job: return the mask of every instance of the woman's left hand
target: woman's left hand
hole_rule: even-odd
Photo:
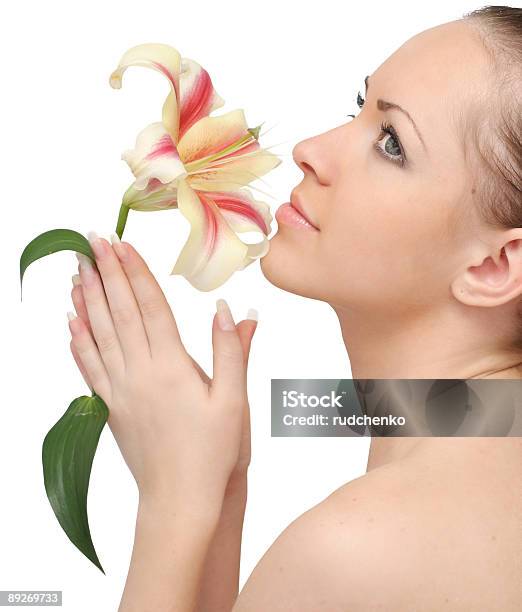
[[[108,424],[137,483],[141,498],[162,497],[190,504],[192,510],[218,512],[229,480],[245,452],[243,431],[248,409],[246,377],[250,343],[257,322],[247,319],[236,326],[226,303],[220,300],[212,329],[213,355],[213,380],[209,378],[187,352],[181,341],[173,314],[164,294],[143,259],[129,243],[113,239],[113,245],[102,238],[90,236],[98,271],[85,256],[80,256],[81,302],[75,302],[76,309],[84,313],[70,321],[71,348],[77,364],[87,382],[109,407]]]

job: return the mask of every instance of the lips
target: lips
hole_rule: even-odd
[[[301,201],[294,189],[291,194],[290,203],[293,208],[297,210],[300,215],[311,225],[316,229],[319,229],[315,224],[309,217],[303,208]]]

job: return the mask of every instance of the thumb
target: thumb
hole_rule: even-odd
[[[213,357],[213,377],[212,388],[219,397],[232,399],[238,393],[244,392],[246,388],[246,362],[243,347],[238,330],[229,307],[225,300],[219,298],[216,303],[216,313],[214,317],[212,331]]]
[[[248,366],[248,362],[252,339],[257,327],[258,316],[256,309],[248,309],[247,318],[236,325],[243,350],[243,353],[245,362],[245,366]]]

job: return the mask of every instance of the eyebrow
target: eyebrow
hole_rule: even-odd
[[[412,125],[415,131],[425,150],[426,150],[426,146],[421,134],[415,122],[408,112],[400,106],[392,102],[386,101],[382,99],[377,99],[377,108],[382,111],[393,110],[398,110],[404,114],[408,118]],[[369,75],[365,77],[364,81],[366,89],[366,95],[369,88]]]

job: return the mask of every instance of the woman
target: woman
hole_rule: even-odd
[[[517,438],[372,438],[367,475],[348,483],[292,523],[271,545],[238,596],[238,573],[250,440],[246,377],[249,349],[256,325],[254,314],[236,325],[225,302],[219,301],[213,324],[214,372],[211,381],[184,349],[169,304],[141,257],[129,243],[90,236],[99,273],[80,256],[80,274],[71,296],[78,316],[71,316],[72,352],[85,378],[110,407],[109,424],[139,487],[139,504],[133,553],[120,610],[267,612],[361,610],[520,610],[522,606],[522,440]],[[329,303],[338,315],[354,378],[521,378],[522,350],[518,304],[522,291],[522,166],[520,100],[522,9],[492,7],[425,31],[405,43],[366,80],[366,99],[357,98],[363,111],[351,122],[297,144],[293,156],[305,176],[292,193],[293,206],[283,205],[277,212],[279,227],[261,264],[264,275],[277,287]]]

